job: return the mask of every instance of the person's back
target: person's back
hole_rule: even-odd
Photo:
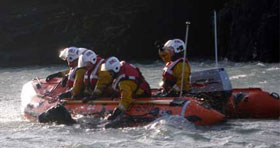
[[[151,96],[151,90],[149,85],[144,78],[138,68],[131,64],[129,64],[123,61],[121,62],[115,57],[111,57],[106,61],[105,66],[106,70],[110,72],[114,80],[112,86],[115,91],[119,92],[121,101],[119,105],[114,111],[112,115],[107,119],[109,120],[113,120],[119,115],[127,110],[131,104],[133,100],[133,98],[142,97],[147,97]]]
[[[129,64],[124,61],[122,61],[121,63],[120,61],[121,67],[120,71],[118,74],[113,83],[113,89],[120,92],[121,94],[125,94],[121,97],[122,101],[121,104],[123,104],[126,110],[132,101],[132,98],[145,97],[147,97],[151,95],[151,92],[149,84],[146,81],[138,68],[131,64]]]

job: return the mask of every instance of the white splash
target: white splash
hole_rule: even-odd
[[[21,96],[21,112],[24,113],[24,109],[31,100],[36,94],[36,93],[32,85],[32,81],[27,82],[29,83],[24,84],[22,89]]]
[[[239,75],[233,76],[230,77],[230,80],[242,78],[244,78],[248,76],[244,74],[243,75]]]

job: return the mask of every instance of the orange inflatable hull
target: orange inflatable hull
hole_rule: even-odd
[[[177,98],[167,97],[165,98],[140,98],[135,101],[131,106],[126,115],[131,117],[136,120],[142,120],[151,121],[162,116],[167,115],[178,115],[184,117],[191,122],[198,125],[211,125],[219,123],[224,120],[224,115],[210,108],[204,106],[198,101],[194,98],[189,97]],[[92,101],[82,105],[81,101],[67,101],[65,107],[70,110],[72,114],[95,115],[103,117],[107,115],[112,112],[114,108],[118,106],[119,100],[114,101],[105,98],[100,101]],[[179,104],[176,103],[176,99],[181,101]]]
[[[276,118],[276,119],[280,117],[280,102],[279,95],[275,93],[270,94],[266,92],[259,88],[245,88],[243,89],[234,89],[232,95],[229,100],[227,104],[226,111],[226,116],[229,118]]]
[[[177,115],[181,116],[185,118],[191,122],[197,125],[213,125],[221,122],[225,120],[225,116],[217,111],[204,104],[194,97],[152,97],[148,98],[137,98],[133,103],[130,108],[126,113],[126,116],[130,118],[132,121],[139,122],[150,122],[162,116],[167,115]],[[47,111],[54,106],[61,104],[70,112],[72,116],[79,115],[93,115],[96,117],[104,117],[111,113],[112,113],[113,109],[117,106],[119,102],[119,98],[104,98],[89,102],[85,104],[80,100],[72,100],[68,99],[61,101],[56,100],[56,96],[60,93],[65,91],[58,82],[59,82],[59,79],[55,79],[48,83],[41,79],[32,81],[32,88],[28,89],[34,89],[36,95],[33,96],[24,108],[24,114],[28,119],[33,120],[37,120],[40,115]]]

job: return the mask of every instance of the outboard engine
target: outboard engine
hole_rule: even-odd
[[[213,69],[196,72],[191,73],[191,80],[192,88],[191,93],[195,95],[194,96],[205,99],[213,108],[223,113],[224,112],[224,108],[232,92],[232,88],[231,83],[227,74],[224,68],[216,68],[218,69]]]

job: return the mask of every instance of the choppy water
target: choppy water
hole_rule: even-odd
[[[118,147],[122,148],[126,147],[171,147],[230,147],[234,148],[239,147],[256,147],[261,148],[272,147],[280,147],[280,120],[230,120],[223,124],[210,127],[203,127],[195,126],[184,119],[176,116],[165,117],[153,122],[146,126],[140,127],[117,129],[92,129],[82,128],[79,124],[72,126],[34,123],[26,120],[22,117],[20,108],[21,104],[20,100],[20,96],[22,85],[37,76],[43,78],[49,74],[67,68],[64,66],[50,66],[46,67],[34,66],[36,67],[12,68],[4,68],[0,69],[0,148],[11,147],[28,148],[33,147],[38,148],[53,147],[82,147]],[[232,82],[233,87],[260,87],[267,91],[280,93],[280,64],[252,63],[236,63],[224,61],[219,66],[225,67]],[[161,69],[163,64],[159,62],[147,65],[137,64],[152,87],[157,87],[159,81],[161,76]],[[210,61],[206,62],[191,62],[192,70],[195,71],[214,67],[214,63]]]

